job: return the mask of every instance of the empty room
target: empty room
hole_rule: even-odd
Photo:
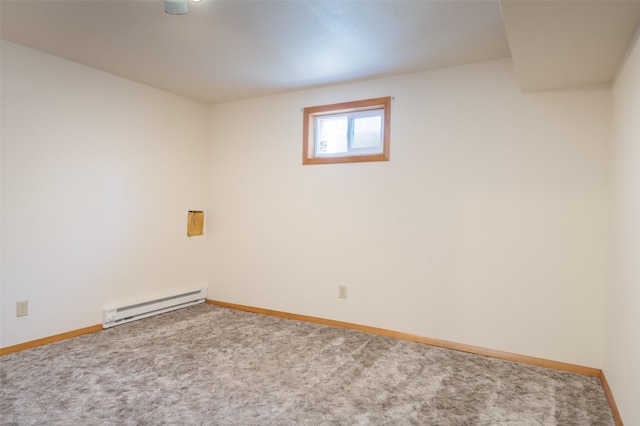
[[[640,425],[640,81],[640,1],[398,0],[55,0],[0,0],[0,180],[0,424],[377,425]]]

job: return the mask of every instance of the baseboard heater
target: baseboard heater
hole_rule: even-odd
[[[204,302],[207,296],[207,287],[198,289],[156,299],[114,308],[103,309],[102,324],[104,329],[133,321],[155,315],[175,310]]]

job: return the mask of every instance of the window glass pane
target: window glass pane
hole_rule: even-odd
[[[380,148],[380,153],[382,146],[382,117],[378,115],[379,116],[374,116],[354,118],[353,123],[353,139],[350,146],[355,149],[358,148]]]
[[[317,131],[316,142],[316,155],[346,153],[348,149],[347,143],[348,125],[348,120],[347,116],[339,116],[337,117],[320,117],[316,118],[316,127]]]

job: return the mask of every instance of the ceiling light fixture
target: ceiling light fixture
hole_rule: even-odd
[[[164,7],[165,13],[173,15],[184,15],[188,13],[187,0],[164,0]]]

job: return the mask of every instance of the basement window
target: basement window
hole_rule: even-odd
[[[380,98],[305,108],[303,112],[303,164],[320,164],[358,162],[389,161],[390,109],[390,97]]]

